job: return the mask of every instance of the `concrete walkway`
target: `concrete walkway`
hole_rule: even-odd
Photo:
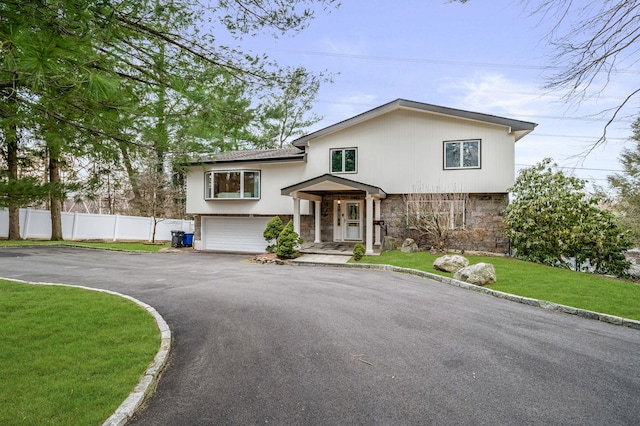
[[[335,242],[324,242],[320,243],[303,243],[299,251],[303,254],[316,254],[339,255],[352,256],[355,243]],[[380,253],[379,249],[374,249],[374,253],[371,255],[379,255]]]
[[[352,255],[325,254],[303,254],[297,258],[292,260],[292,263],[300,263],[323,264],[344,264],[348,262]]]

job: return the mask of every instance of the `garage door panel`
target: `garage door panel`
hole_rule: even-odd
[[[203,249],[208,250],[231,251],[244,252],[263,252],[267,244],[262,234],[271,218],[227,217],[204,217],[202,224],[202,232],[204,236]]]

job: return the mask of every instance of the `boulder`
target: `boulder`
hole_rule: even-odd
[[[454,275],[454,279],[476,285],[482,286],[496,282],[496,276],[494,267],[492,264],[484,263],[480,263],[465,267],[457,271]]]
[[[392,251],[397,249],[397,246],[395,238],[389,236],[385,236],[384,238],[383,236],[381,251],[383,252]]]
[[[634,279],[640,278],[640,249],[635,248],[625,252],[625,259],[631,263],[629,268],[626,272]]]
[[[420,250],[418,246],[414,240],[410,238],[406,238],[408,239],[405,239],[402,245],[401,250],[403,253],[412,253],[420,251]]]
[[[469,261],[465,257],[458,255],[445,255],[436,259],[433,264],[433,267],[437,270],[453,273],[469,265]]]
[[[640,277],[640,265],[635,264],[631,264],[627,272],[631,278],[635,279],[639,279]]]

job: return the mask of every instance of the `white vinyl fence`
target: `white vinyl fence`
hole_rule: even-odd
[[[114,215],[108,215],[62,212],[62,223],[63,239],[68,240],[84,240],[88,239],[111,240],[126,240],[151,241],[153,230],[153,218],[132,216]],[[20,232],[22,238],[47,239],[51,237],[51,227],[50,212],[46,210],[20,209]],[[171,241],[171,231],[193,232],[193,221],[176,219],[163,219],[157,223],[155,240]],[[8,237],[9,217],[7,209],[0,209],[0,238]]]

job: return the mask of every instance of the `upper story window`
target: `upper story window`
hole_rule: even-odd
[[[357,173],[357,148],[343,148],[339,149],[331,149],[331,173]]]
[[[212,171],[205,173],[205,199],[260,199],[260,171],[238,170],[232,171]]]
[[[480,140],[465,140],[461,141],[444,141],[444,169],[467,169],[480,168]]]

